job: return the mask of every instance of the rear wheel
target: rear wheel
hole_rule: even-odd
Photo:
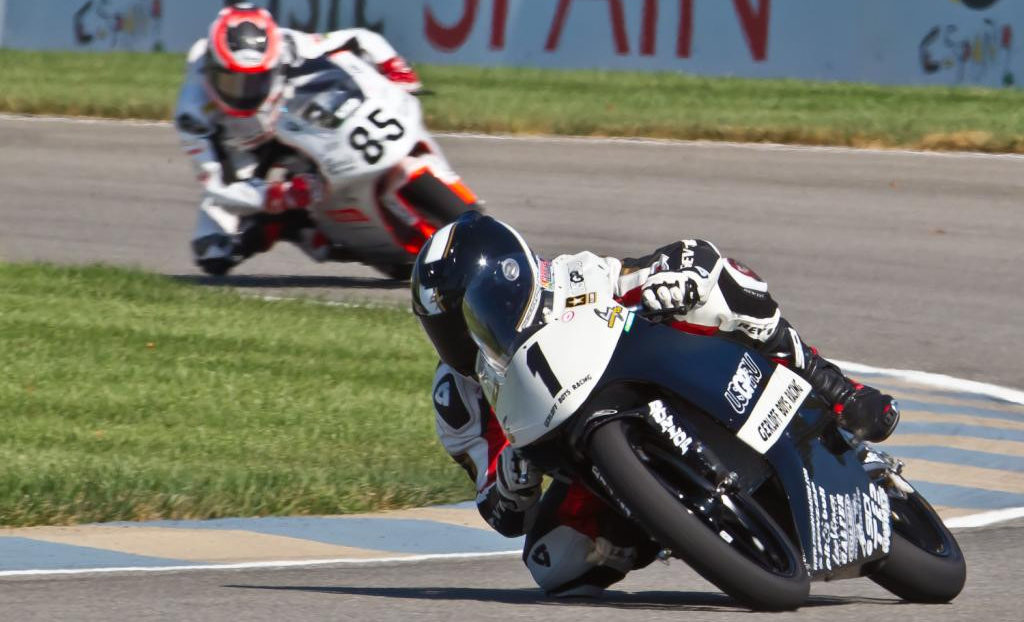
[[[809,592],[809,579],[800,554],[785,532],[753,498],[742,492],[717,490],[715,484],[684,464],[676,448],[665,446],[663,440],[642,423],[630,420],[616,420],[604,424],[592,433],[589,447],[590,457],[605,479],[608,486],[630,511],[633,517],[660,543],[729,595],[754,609],[771,610],[795,609],[805,601]]]
[[[207,259],[196,261],[202,271],[211,276],[220,277],[224,276],[237,264],[229,258],[215,258],[213,259]]]
[[[377,264],[372,267],[393,279],[402,281],[406,281],[410,279],[413,267],[413,264]]]
[[[920,494],[914,492],[904,496],[890,498],[894,532],[890,554],[878,571],[870,575],[871,579],[892,593],[908,601],[926,603],[948,602],[957,596],[963,588],[966,577],[966,563],[958,544],[932,507]]]

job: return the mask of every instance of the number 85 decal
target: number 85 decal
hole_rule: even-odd
[[[360,125],[353,130],[349,136],[349,143],[352,148],[360,152],[367,164],[372,165],[377,163],[385,155],[385,142],[371,137],[370,133],[364,126]],[[405,129],[397,119],[379,119],[382,109],[377,109],[367,117],[376,128],[383,130],[390,129],[383,137],[383,141],[395,141],[401,139],[405,134]]]

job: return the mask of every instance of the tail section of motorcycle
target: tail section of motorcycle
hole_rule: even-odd
[[[401,264],[375,265],[376,268],[395,278],[408,278],[412,263],[425,242],[436,230],[453,221],[468,210],[481,210],[481,203],[477,196],[450,167],[443,157],[426,143],[421,143],[414,151],[378,181],[378,194],[382,219],[397,244],[408,253],[408,262]]]

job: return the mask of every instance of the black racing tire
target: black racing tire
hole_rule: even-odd
[[[775,538],[775,546],[784,547],[787,559],[786,570],[777,572],[766,568],[743,554],[723,539],[681,502],[661,477],[650,470],[630,440],[630,426],[646,426],[641,422],[630,420],[613,420],[594,430],[589,440],[589,455],[595,466],[599,469],[611,491],[632,512],[632,518],[645,528],[658,543],[668,548],[705,578],[729,595],[752,609],[777,611],[796,609],[805,602],[809,593],[809,577],[799,552],[781,527],[750,497],[743,498],[744,507],[752,509],[763,530]]]
[[[395,280],[402,281],[408,281],[412,275],[413,264],[376,264],[371,267]]]
[[[906,499],[890,498],[894,522],[894,530],[890,553],[879,569],[869,576],[872,580],[895,595],[907,601],[919,603],[940,603],[949,602],[961,592],[966,580],[966,562],[958,543],[931,506],[920,494],[913,492]]]

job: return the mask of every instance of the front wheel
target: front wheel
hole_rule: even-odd
[[[631,513],[633,518],[660,543],[729,595],[755,610],[793,610],[805,602],[809,591],[809,579],[801,556],[785,532],[754,499],[743,493],[717,492],[714,485],[679,464],[680,458],[674,447],[668,447],[641,422],[615,419],[593,431],[589,445],[590,458],[603,476],[608,487]]]
[[[890,554],[877,571],[870,575],[871,579],[892,593],[908,601],[924,603],[937,603],[948,602],[957,596],[963,588],[966,577],[966,562],[956,540],[927,501],[918,492],[912,492],[903,497],[890,497],[894,532]]]

